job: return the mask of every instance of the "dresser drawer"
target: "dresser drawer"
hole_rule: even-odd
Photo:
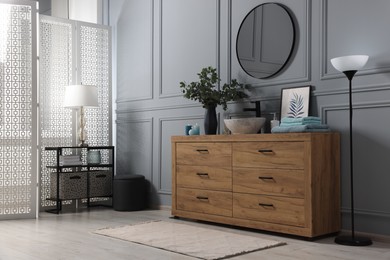
[[[233,170],[233,191],[235,192],[256,194],[286,196],[304,198],[305,185],[304,174],[303,170],[274,169],[250,168],[245,168],[235,167]]]
[[[266,196],[247,194],[241,194],[235,193],[233,196],[233,217],[237,218],[282,224],[301,227],[305,226],[304,207],[304,200],[297,198],[291,198],[272,196]]]
[[[177,170],[176,177],[176,182],[178,187],[182,187],[204,189],[209,189],[225,191],[232,191],[232,176],[231,167],[222,167],[200,166],[178,165],[176,169]]]
[[[205,190],[192,189],[182,188],[177,188],[177,202],[176,206],[178,210],[182,210],[186,211],[203,213],[231,217],[232,215],[232,193],[230,192],[213,191]]]
[[[231,143],[176,143],[176,165],[193,165],[216,166],[224,166],[231,165]]]
[[[304,142],[238,142],[233,144],[233,167],[253,167],[271,168],[304,169]]]

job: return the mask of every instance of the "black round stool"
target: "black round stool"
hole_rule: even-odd
[[[145,177],[141,175],[120,175],[114,177],[113,186],[113,206],[114,210],[121,211],[132,211],[141,210],[145,208],[146,204],[146,184]]]

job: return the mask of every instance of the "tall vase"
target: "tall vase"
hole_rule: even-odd
[[[217,132],[217,127],[218,125],[216,111],[216,106],[210,106],[206,108],[204,123],[205,134],[208,135],[215,135]]]

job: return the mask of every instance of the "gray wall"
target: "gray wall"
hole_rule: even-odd
[[[270,118],[268,113],[279,112],[281,88],[312,85],[311,114],[321,116],[323,121],[342,134],[341,168],[343,228],[350,229],[349,199],[348,80],[332,67],[329,60],[333,57],[354,54],[368,54],[370,58],[366,67],[355,76],[353,91],[354,113],[355,191],[355,230],[390,235],[390,206],[389,200],[390,170],[390,140],[389,136],[390,94],[390,36],[388,32],[390,0],[363,1],[349,0],[340,1],[334,0],[279,0],[273,1],[286,5],[294,14],[298,27],[297,43],[293,58],[286,69],[279,76],[265,80],[258,80],[247,75],[240,67],[235,54],[235,39],[241,21],[252,8],[266,1],[256,0],[123,0],[110,2],[110,23],[113,27],[114,43],[114,86],[117,90],[116,118],[117,174],[144,174],[151,184],[151,202],[155,205],[171,205],[171,157],[170,136],[183,134],[186,123],[203,123],[204,111],[199,103],[194,103],[183,98],[179,88],[179,82],[184,80],[189,82],[197,79],[196,73],[203,67],[211,65],[217,67],[223,82],[233,78],[253,86],[251,100],[262,100],[262,112]],[[227,115],[242,116],[242,106],[254,106],[248,103],[230,104],[226,114],[219,107],[218,114],[220,121]]]

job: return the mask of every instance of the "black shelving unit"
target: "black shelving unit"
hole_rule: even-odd
[[[62,201],[68,200],[79,199],[87,199],[87,208],[91,207],[90,200],[91,198],[102,197],[112,197],[114,173],[115,151],[114,146],[87,146],[83,147],[79,146],[64,146],[60,147],[45,147],[45,151],[56,151],[56,160],[55,165],[47,165],[47,168],[54,170],[56,175],[56,195],[54,198],[52,193],[51,197],[46,199],[49,200],[56,201],[56,209],[51,209],[45,211],[58,214],[62,211]],[[76,173],[83,174],[82,178],[86,177],[86,196],[82,196],[75,198],[61,198],[60,193],[60,187],[61,183],[60,178],[61,174],[69,174],[72,173]],[[90,196],[91,174],[102,172],[98,169],[108,169],[111,173],[111,190],[110,194],[105,194],[102,196]],[[64,153],[65,150],[71,150],[72,155],[77,155],[84,156],[84,159],[81,164],[69,165],[60,165],[60,158]],[[99,164],[89,164],[87,161],[87,155],[90,150],[108,150],[108,157]],[[95,177],[103,176],[101,175],[96,175]],[[77,177],[80,179],[82,177]]]

